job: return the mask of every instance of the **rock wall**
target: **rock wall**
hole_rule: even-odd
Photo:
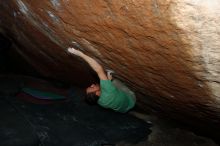
[[[220,29],[219,25],[220,19],[220,1],[216,0],[209,1],[205,0],[123,0],[82,0],[78,1],[70,0],[43,0],[39,1],[31,0],[10,0],[10,1],[0,1],[0,21],[1,31],[12,38],[17,47],[16,51],[41,73],[46,76],[68,80],[74,83],[87,83],[92,80],[91,71],[87,64],[78,58],[67,53],[66,47],[73,46],[79,48],[89,55],[97,59],[104,67],[115,71],[117,77],[127,83],[132,89],[136,91],[138,98],[138,104],[144,109],[148,109],[149,106],[158,111],[164,112],[172,117],[186,121],[190,121],[197,125],[210,123],[216,128],[220,123]]]

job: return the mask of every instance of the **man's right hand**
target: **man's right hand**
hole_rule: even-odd
[[[114,71],[109,69],[107,69],[106,72],[107,72],[107,76],[109,80],[112,80],[113,78],[112,74],[114,74]]]
[[[68,52],[69,52],[75,55],[79,56],[84,53],[82,53],[82,52],[74,48],[68,48]]]

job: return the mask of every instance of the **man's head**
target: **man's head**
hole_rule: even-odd
[[[86,95],[85,100],[88,104],[92,105],[96,104],[99,98],[101,92],[100,89],[100,85],[98,84],[92,84],[91,86],[87,87],[86,91]]]

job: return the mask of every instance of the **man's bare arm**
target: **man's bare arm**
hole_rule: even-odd
[[[102,80],[108,80],[107,76],[106,75],[102,66],[94,59],[88,56],[82,52],[73,48],[68,48],[68,52],[69,52],[80,57],[86,61],[93,69],[98,75],[101,81]]]

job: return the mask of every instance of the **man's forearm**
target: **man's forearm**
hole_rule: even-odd
[[[102,80],[108,80],[107,76],[106,75],[102,66],[94,59],[88,56],[83,53],[82,52],[79,56],[85,60],[93,69],[98,75],[101,81]]]
[[[94,70],[95,71],[98,73],[98,72],[103,71],[103,69],[101,65],[94,59],[88,56],[83,53],[82,52],[79,56],[87,62]]]
[[[82,52],[73,48],[68,48],[68,51],[73,54],[78,56],[85,60],[92,68],[98,75],[101,80],[106,80],[108,79],[101,65],[94,59],[88,56]]]

